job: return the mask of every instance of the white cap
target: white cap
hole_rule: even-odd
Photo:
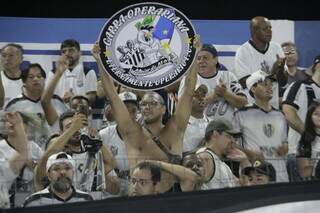
[[[261,70],[259,70],[253,73],[248,77],[246,81],[246,85],[249,91],[250,91],[253,85],[257,83],[262,82],[267,78],[270,76],[271,75],[269,75],[265,72]]]
[[[64,152],[61,152],[54,154],[49,157],[47,161],[46,168],[47,173],[51,167],[52,166],[56,164],[65,163],[71,165],[74,170],[75,166],[75,163],[71,156]]]
[[[138,99],[137,101],[137,97],[134,93],[127,91],[123,92],[119,94],[120,99],[124,102],[132,102],[137,103]]]

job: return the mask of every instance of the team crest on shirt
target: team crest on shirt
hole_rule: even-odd
[[[118,155],[118,148],[119,147],[115,146],[112,145],[110,149],[113,155],[114,156]]]
[[[266,136],[270,138],[271,137],[274,135],[275,128],[274,127],[272,124],[264,124],[263,127],[263,131]]]
[[[195,33],[192,24],[181,12],[174,8],[164,4],[147,2],[131,5],[119,11],[111,17],[102,29],[99,38],[99,45],[101,49],[100,57],[106,70],[111,76],[115,80],[121,84],[134,89],[147,90],[159,89],[172,84],[181,78],[188,69],[194,59],[195,53],[195,49],[193,46],[193,40]]]
[[[77,79],[77,81],[76,82],[78,87],[83,87],[84,85],[84,83],[82,79]]]

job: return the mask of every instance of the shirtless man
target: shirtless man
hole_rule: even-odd
[[[97,43],[93,46],[92,54],[97,61],[102,81],[104,90],[113,110],[114,116],[119,128],[119,130],[126,144],[128,155],[129,166],[132,168],[141,161],[146,160],[160,160],[172,162],[176,162],[181,159],[182,149],[182,143],[184,134],[191,112],[191,104],[197,78],[194,62],[186,78],[186,83],[183,93],[178,102],[175,114],[170,119],[165,126],[162,123],[162,117],[165,112],[164,102],[160,95],[154,92],[146,92],[143,97],[140,103],[141,113],[144,119],[144,124],[141,125],[130,117],[127,109],[117,94],[116,89],[110,76],[105,72],[101,61],[99,57],[100,49]],[[170,190],[174,183],[174,177],[168,173],[163,172],[160,185],[160,193],[165,192]],[[196,54],[201,48],[200,42],[197,36],[194,42],[196,49]]]

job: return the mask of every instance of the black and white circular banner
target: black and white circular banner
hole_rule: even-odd
[[[119,83],[130,88],[140,90],[153,90],[163,88],[179,80],[186,72],[194,60],[195,54],[195,49],[192,44],[195,33],[195,31],[191,23],[183,13],[176,9],[168,5],[151,2],[131,5],[119,11],[108,20],[103,27],[99,37],[99,45],[101,49],[100,57],[107,72]]]

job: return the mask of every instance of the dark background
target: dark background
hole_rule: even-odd
[[[298,0],[262,0],[258,1],[240,0],[180,0],[170,1],[166,0],[152,1],[148,2],[159,2],[171,5],[182,12],[191,19],[240,20],[248,20],[255,16],[260,15],[273,19],[306,20],[320,20],[320,1],[312,0],[296,1]],[[140,0],[86,0],[30,0],[1,0],[0,16],[33,17],[73,18],[108,18],[116,12],[124,7],[135,3],[144,2]]]

